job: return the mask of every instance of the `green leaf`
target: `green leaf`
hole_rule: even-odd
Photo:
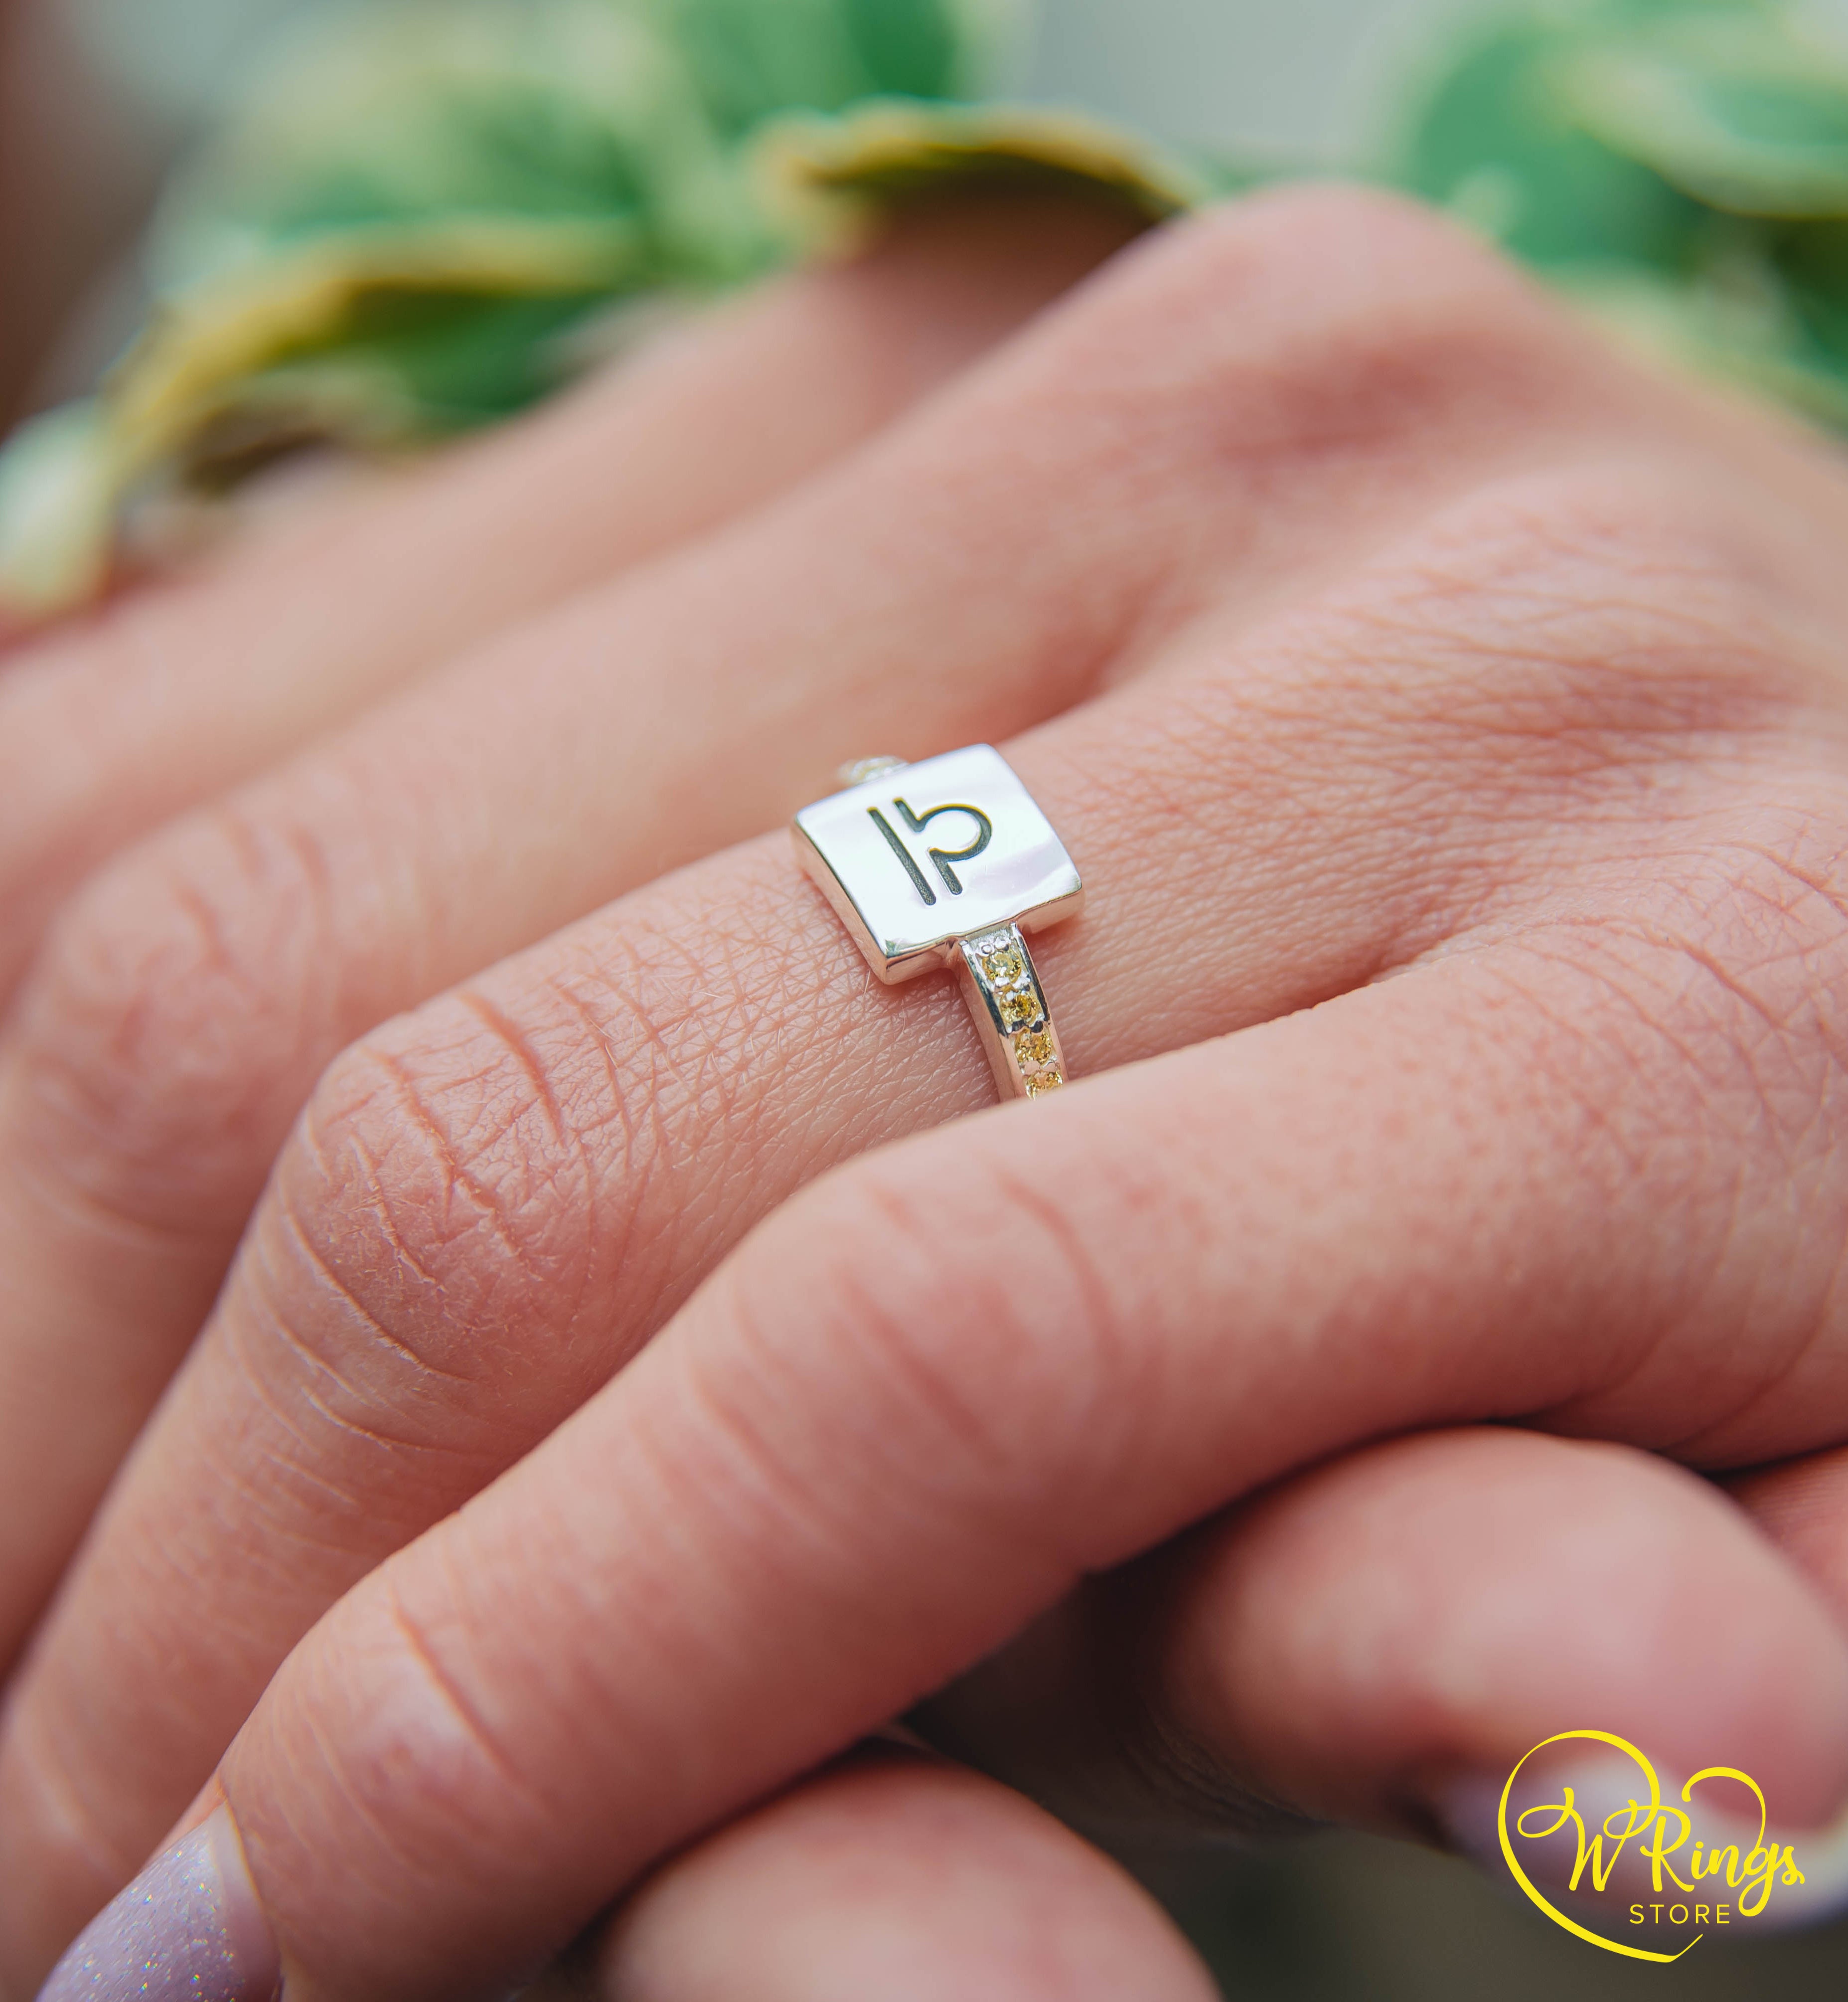
[[[1650,169],[1685,194],[1720,209],[1749,215],[1781,218],[1848,214],[1848,61],[1839,51],[1810,38],[1784,16],[1702,13],[1582,49],[1560,62],[1557,88],[1568,116],[1595,140]]]
[[[153,276],[163,289],[190,285],[330,233],[465,214],[625,219],[660,240],[668,258],[730,269],[748,229],[744,193],[687,65],[654,27],[613,0],[462,0],[453,6],[394,5],[316,37],[253,94],[233,124],[175,185],[154,240]]]
[[[1848,221],[1829,220],[1794,225],[1779,232],[1773,247],[1776,263],[1794,314],[1822,362],[1839,373],[1848,382]]]
[[[889,99],[867,102],[835,118],[797,117],[772,122],[760,136],[757,152],[768,202],[810,242],[853,242],[867,222],[911,201],[978,190],[1050,192],[1124,207],[1146,223],[1159,221],[1226,191],[1234,176],[1225,163],[1194,162],[1100,120],[1066,110],[1004,104],[961,106]]]
[[[1701,256],[1703,220],[1700,204],[1665,182],[1652,168],[1613,148],[1579,124],[1559,89],[1561,62],[1572,53],[1573,35],[1550,16],[1510,24],[1469,45],[1424,103],[1402,148],[1394,178],[1410,190],[1459,213],[1515,253],[1543,266],[1629,260],[1668,270],[1690,268]]]
[[[972,10],[968,0],[644,0],[644,10],[684,57],[716,124],[728,136],[742,136],[773,113],[803,110],[829,113],[872,96],[944,98],[971,86],[971,56],[985,16],[994,12],[994,0]]]

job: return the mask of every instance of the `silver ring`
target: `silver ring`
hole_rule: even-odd
[[[1058,837],[1016,773],[994,748],[983,744],[909,764],[896,759],[870,759],[842,769],[846,789],[797,814],[791,830],[800,863],[841,917],[878,979],[894,985],[938,968],[953,965],[1004,1097],[1037,1098],[1062,1086],[1069,1075],[1025,935],[1077,914],[1084,902],[1081,877]]]

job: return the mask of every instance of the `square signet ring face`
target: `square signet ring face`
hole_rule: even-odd
[[[1076,914],[1083,902],[1081,878],[1058,836],[1017,776],[995,748],[983,744],[900,766],[801,810],[792,828],[800,860],[847,926],[874,973],[893,985],[950,962],[963,940],[1011,926],[1028,933]]]

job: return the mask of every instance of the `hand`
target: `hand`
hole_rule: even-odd
[[[695,797],[798,804],[846,748],[922,749],[1047,720],[1009,751],[1086,869],[1090,913],[1041,954],[1075,1063],[1083,1088],[865,1153],[985,1101],[985,1072],[950,995],[878,990],[776,838],[692,867],[362,1041],[329,1070],[280,1164],[214,1319],[123,1477],[14,1691],[0,1760],[6,1913],[27,1966],[151,1843],[233,1738],[221,1781],[295,1996],[483,1989],[560,1944],[637,1870],[1062,1606],[946,1714],[972,1749],[1027,1707],[1084,1777],[1084,1718],[1114,1690],[1135,1722],[1127,1794],[1166,1821],[1247,1799],[1404,1827],[1585,1704],[1671,1759],[1710,1760],[1717,1732],[1796,1821],[1831,1812],[1848,1781],[1843,1648],[1821,1593],[1705,1486],[1630,1446],[1720,1467],[1788,1459],[1834,1444],[1843,1197],[1829,1000],[1841,950],[1840,476],[1803,440],[1637,375],[1438,225],[1371,198],[1308,194],[1256,202],[1151,246],[870,452],[633,585],[617,606],[629,696],[708,685],[745,657],[775,701],[718,718]],[[508,696],[493,661],[434,686],[239,802],[244,854],[284,853],[314,825],[325,964],[363,966],[382,937],[376,861],[337,824],[368,777],[435,835],[395,954],[482,956],[481,910],[569,904],[532,853],[487,867],[552,787],[596,839],[591,675]],[[15,1061],[53,1080],[19,1131],[76,1188],[159,1160],[120,1103],[121,1061],[170,990],[120,975],[145,850],[64,919],[23,1010]],[[261,1015],[270,913],[193,862],[181,888],[242,981],[223,1020]],[[44,1303],[83,1283],[96,1240],[23,1231]],[[1072,1592],[1271,1481],[1276,1494],[1108,1585]],[[1488,1417],[1627,1442],[1596,1449],[1522,1434],[1414,1435]],[[89,1312],[78,1362],[118,1353],[127,1315]],[[1765,1474],[1749,1498],[1772,1521],[1794,1481],[1826,1474]],[[1121,1750],[1094,1760],[1093,1801],[1126,1798]],[[1585,1521],[1620,1526],[1588,1579]],[[191,1159],[190,1215],[226,1188]],[[1529,1594],[1494,1594],[1517,1536]],[[489,800],[456,843],[441,806]],[[1405,1443],[1298,1472],[1391,1432]],[[1124,1591],[1135,1621],[1083,1617]],[[1384,1575],[1362,1529],[1390,1527]]]
[[[325,1061],[360,1031],[688,855],[777,821],[782,805],[692,784],[758,676],[748,647],[717,658],[678,717],[664,715],[689,663],[611,657],[653,594],[642,560],[775,500],[953,374],[1121,240],[1124,225],[1082,209],[1030,202],[922,214],[857,264],[779,285],[480,447],[259,539],[206,580],[139,601],[0,664],[0,998],[17,991],[0,1070],[0,1665],[11,1660],[120,1458],[202,1320],[276,1150]],[[575,804],[565,796],[565,771],[599,706],[611,720]],[[703,800],[663,835],[661,800]],[[83,877],[119,849],[129,849],[73,899]]]

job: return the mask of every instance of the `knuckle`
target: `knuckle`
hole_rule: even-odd
[[[0,1893],[0,1983],[16,1971],[10,1963],[42,1952],[41,1967],[65,1945],[68,1937],[53,1937],[65,1913],[99,1910],[134,1875],[145,1857],[132,1836],[124,1833],[120,1798],[101,1798],[71,1744],[76,1734],[43,1701],[17,1693],[10,1702],[5,1744],[0,1747],[0,1787],[8,1805],[0,1851],[7,1867],[5,1892]]]
[[[1679,1020],[1696,1020],[1730,1052],[1749,1086],[1749,1132],[1773,1137],[1784,1153],[1839,1146],[1848,1107],[1848,1020],[1842,1001],[1848,989],[1848,790],[1839,783],[1804,783],[1792,773],[1777,789],[1780,797],[1734,808],[1709,835],[1705,850],[1679,882],[1671,881],[1649,943],[1672,957],[1678,976],[1668,984]]]
[[[520,1632],[471,1613],[462,1589],[445,1589],[439,1564],[384,1566],[333,1610],[319,1651],[302,1651],[287,1665],[225,1761],[225,1784],[265,1874],[268,1905],[284,1937],[302,1913],[291,1887],[308,1882],[362,1903],[385,1886],[446,1885],[471,1916],[489,1910],[478,1889],[504,1866],[510,1841],[528,1854],[556,1848],[560,1815],[573,1805],[560,1774],[581,1770],[584,1718],[567,1718],[570,1750],[549,1763],[532,1755],[550,1714],[550,1677],[526,1661],[519,1703],[510,1707],[494,1670],[520,1648]],[[297,1955],[322,1992],[353,1993],[379,1977],[375,1947],[363,1974],[340,1958],[351,1947],[310,1934]],[[304,1775],[281,1813],[260,1776],[278,1767]],[[438,1550],[445,1533],[439,1525],[426,1548]]]
[[[703,1171],[692,1165],[716,1133],[748,1145],[753,1120],[752,1024],[788,1012],[787,944],[746,971],[738,938],[716,923],[649,932],[633,922],[563,939],[360,1039],[327,1067],[279,1164],[260,1232],[267,1254],[253,1267],[267,1329],[262,1367],[340,1383],[343,1422],[457,1442],[479,1418],[502,1439],[544,1429],[601,1383],[689,1283],[682,1219]]]
[[[237,1226],[248,1204],[249,1163],[260,1173],[294,1110],[287,1086],[303,1034],[299,997],[324,952],[324,928],[311,859],[301,843],[276,839],[228,811],[197,816],[99,874],[58,916],[21,992],[19,1012],[33,1157],[106,1212],[152,1226]]]
[[[1505,431],[1512,411],[1526,410],[1532,421],[1557,399],[1572,352],[1595,351],[1500,257],[1443,218],[1401,197],[1357,188],[1331,186],[1257,195],[1170,229],[1097,295],[1090,333],[1072,358],[1104,379],[1166,388],[1218,445],[1248,458],[1266,451],[1359,448],[1463,407]]]
[[[570,1289],[569,1264],[545,1258],[546,1184],[558,1171],[549,1148],[531,1128],[546,1115],[543,1090],[523,1069],[504,1039],[453,1003],[417,1017],[416,1041],[387,1034],[355,1044],[326,1071],[277,1167],[253,1271],[263,1311],[246,1319],[266,1333],[259,1369],[298,1380],[309,1409],[338,1400],[337,1421],[377,1437],[409,1426],[424,1439],[452,1430],[458,1408],[500,1379],[511,1331],[548,1277]],[[540,1314],[526,1331],[536,1338],[553,1318]],[[299,1394],[280,1400],[292,1409],[305,1401]]]
[[[1417,717],[1459,731],[1580,748],[1671,738],[1679,746],[1700,733],[1751,727],[1779,714],[1797,685],[1792,664],[1803,647],[1748,528],[1722,504],[1648,460],[1607,458],[1485,482],[1430,521],[1365,576],[1351,604],[1360,644],[1386,651],[1395,682],[1421,706]]]
[[[728,1339],[707,1351],[706,1397],[735,1412],[737,1426],[762,1424],[750,1414],[812,1406],[816,1382],[825,1382],[842,1434],[818,1505],[849,1507],[863,1487],[934,1495],[945,1508],[995,1511],[1030,1535],[1037,1526],[1057,1534],[1055,1517],[1125,1459],[1145,1401],[1128,1286],[1096,1261],[1077,1209],[1000,1152],[927,1149],[903,1166],[871,1158],[843,1170],[780,1215],[735,1264],[725,1299]],[[807,1454],[789,1477],[799,1482],[818,1463]]]
[[[1809,1188],[1825,1198],[1834,1179],[1825,1169],[1848,1135],[1848,788],[1840,780],[1787,771],[1773,786],[1752,786],[1682,825],[1674,844],[1654,857],[1644,895],[1631,867],[1589,878],[1574,922],[1541,918],[1522,933],[1522,951],[1578,986],[1583,1033],[1635,1083],[1634,1109],[1655,1107],[1653,1134],[1670,1146],[1629,1163],[1666,1188],[1672,1149],[1696,1182],[1713,1176],[1728,1202],[1739,1197],[1738,1174],[1766,1174],[1788,1195]]]

